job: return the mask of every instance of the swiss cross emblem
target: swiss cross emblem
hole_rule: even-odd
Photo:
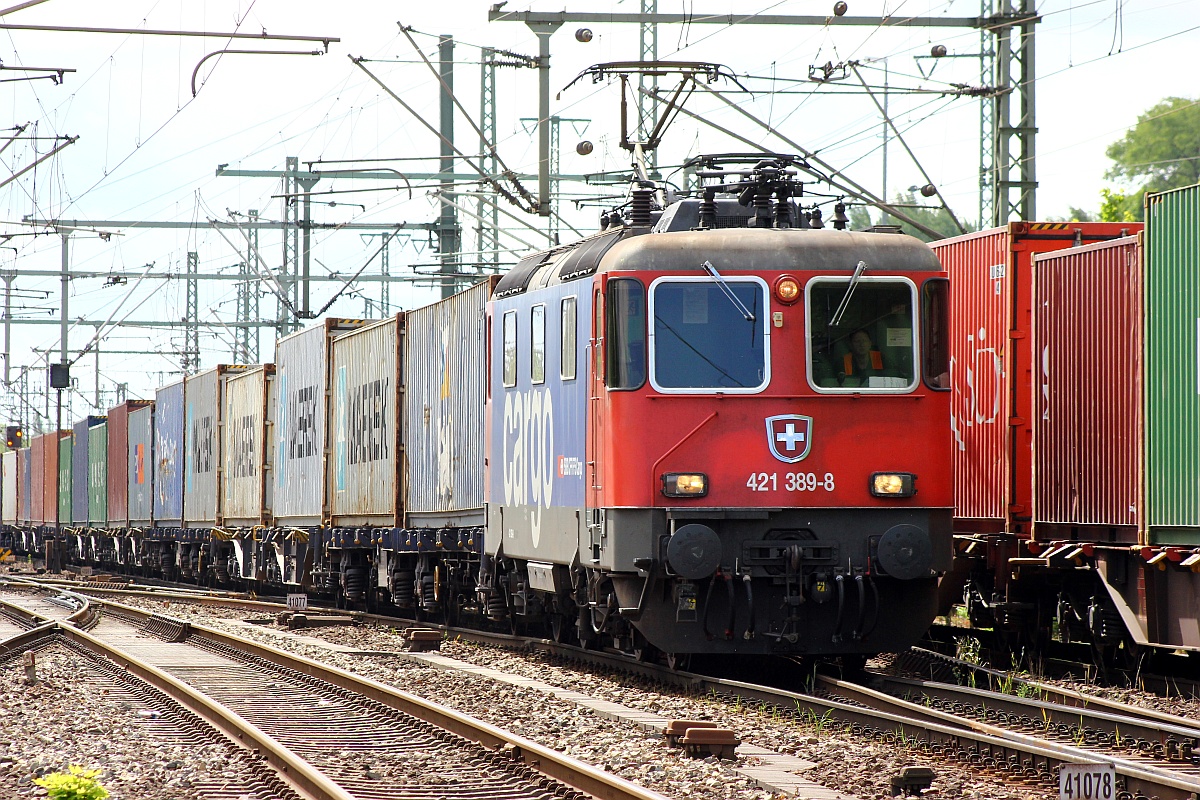
[[[800,415],[779,415],[766,418],[766,424],[768,443],[771,454],[777,459],[785,463],[794,463],[803,460],[809,453],[811,446],[812,417]]]

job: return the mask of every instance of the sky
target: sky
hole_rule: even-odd
[[[152,398],[155,387],[179,379],[183,328],[92,326],[86,321],[180,321],[187,315],[184,273],[188,252],[196,252],[201,275],[234,276],[248,249],[242,232],[208,228],[207,220],[284,219],[278,177],[230,177],[217,169],[280,172],[292,156],[304,166],[399,171],[405,179],[323,179],[313,186],[312,273],[379,275],[380,232],[399,222],[432,223],[441,206],[428,181],[406,176],[437,171],[438,139],[392,93],[436,127],[440,87],[417,51],[436,61],[438,34],[455,39],[454,90],[468,115],[478,117],[481,46],[536,56],[538,40],[522,22],[487,22],[489,3],[466,0],[438,3],[310,2],[303,0],[130,0],[120,3],[51,0],[4,14],[1,24],[282,35],[340,41],[305,41],[0,29],[0,108],[8,113],[0,146],[0,276],[7,276],[12,306],[7,386],[0,385],[0,414],[35,429],[47,410],[45,364],[59,359],[60,280],[32,273],[61,270],[64,239],[44,220],[108,222],[72,230],[66,251],[71,271],[97,274],[71,279],[67,299],[73,390],[64,393],[64,421],[103,411],[118,397]],[[719,80],[711,87],[870,190],[890,197],[932,180],[960,219],[978,223],[980,100],[944,94],[954,85],[980,86],[980,32],[969,28],[754,25],[755,15],[829,15],[832,0],[658,0],[659,12],[724,15],[734,24],[659,25],[659,59],[721,63],[737,80]],[[1045,0],[1036,3],[1037,216],[1062,218],[1073,207],[1096,211],[1110,165],[1104,151],[1164,96],[1194,96],[1193,56],[1200,42],[1200,4],[1190,0]],[[551,37],[551,113],[561,118],[561,173],[573,175],[628,170],[630,156],[619,147],[619,88],[612,82],[571,81],[591,64],[638,59],[638,27],[600,21],[565,25]],[[497,150],[506,165],[520,174],[537,170],[537,69],[504,67],[497,70]],[[439,294],[420,274],[436,269],[436,255],[422,230],[399,233],[389,244],[391,312],[425,305]],[[201,369],[231,362],[238,282],[202,279],[199,286]],[[694,154],[749,149],[706,123],[681,115],[668,130],[657,158],[669,180],[680,182],[675,167]],[[595,231],[602,208],[623,202],[625,186],[562,182],[559,197],[563,240]],[[848,0],[848,16],[952,18],[979,16],[979,0]],[[343,317],[380,316],[380,282],[320,283],[311,287],[312,309]],[[778,153],[795,150],[717,97],[699,89],[686,102],[686,110]],[[546,220],[504,204],[506,263],[547,244]],[[810,81],[810,68],[850,62],[887,108],[904,140],[890,134],[884,173],[882,115],[853,72],[829,82]],[[503,10],[637,12],[639,0],[580,3],[509,1]],[[260,269],[279,269],[284,254],[280,230],[259,233]],[[454,142],[465,156],[480,153],[479,138],[460,112]],[[274,320],[277,300],[258,280],[260,317]],[[465,262],[476,260],[472,218],[463,214]],[[265,328],[259,338],[259,361],[271,361],[275,329]],[[121,226],[136,221],[200,223],[195,229]],[[44,76],[21,67],[64,69],[60,84]],[[336,229],[344,223],[379,226],[379,231]],[[945,46],[948,58],[929,58],[935,44]],[[582,139],[593,143],[589,155],[575,152]],[[459,198],[469,212],[477,201]]]

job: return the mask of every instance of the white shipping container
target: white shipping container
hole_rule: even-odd
[[[397,426],[399,397],[403,314],[334,338],[331,344],[332,368],[332,449],[328,479],[332,525],[339,526],[374,524],[392,526],[399,525],[401,486],[398,465],[402,463],[401,442]]]
[[[17,454],[15,450],[4,451],[0,460],[0,467],[3,473],[0,489],[2,496],[0,503],[0,523],[7,525],[16,525],[17,519]]]
[[[484,507],[484,409],[486,386],[486,305],[496,282],[493,278],[447,299],[406,313],[405,330],[404,444],[407,461],[406,512],[408,527],[436,527],[482,525],[486,523]]]
[[[268,432],[268,398],[274,375],[274,365],[266,364],[229,377],[224,388],[224,414],[222,419],[223,487],[221,514],[225,525],[253,526],[270,522],[269,490],[266,483]]]
[[[277,524],[296,527],[320,525],[328,517],[326,505],[328,494],[325,488],[328,420],[330,413],[330,340],[332,336],[362,327],[369,322],[331,318],[318,325],[280,339],[276,345],[276,370],[272,400],[274,423],[271,434],[273,474],[270,481],[273,493],[272,508]]]
[[[219,524],[219,504],[220,474],[222,467],[222,439],[220,432],[224,387],[230,374],[249,369],[243,366],[220,366],[186,379],[184,425],[185,431],[184,502],[184,527],[201,527]]]
[[[128,512],[130,526],[147,527],[152,524],[154,495],[153,490],[154,463],[153,448],[153,405],[133,410],[129,416],[129,481]]]

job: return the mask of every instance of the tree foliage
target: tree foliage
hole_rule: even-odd
[[[1143,206],[1145,191],[1141,190],[1128,197],[1124,191],[1114,191],[1106,188],[1101,190],[1102,201],[1098,220],[1105,222],[1132,222],[1143,218]]]
[[[1139,117],[1135,126],[1121,139],[1109,146],[1106,153],[1115,163],[1106,176],[1111,179],[1123,180],[1144,190],[1153,192],[1200,183],[1200,101],[1177,97],[1167,97]]]

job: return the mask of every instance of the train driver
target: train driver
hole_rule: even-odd
[[[864,329],[858,329],[853,332],[849,338],[850,351],[843,355],[838,373],[838,384],[842,386],[866,386],[870,377],[885,375],[883,355],[875,346],[869,333]]]

